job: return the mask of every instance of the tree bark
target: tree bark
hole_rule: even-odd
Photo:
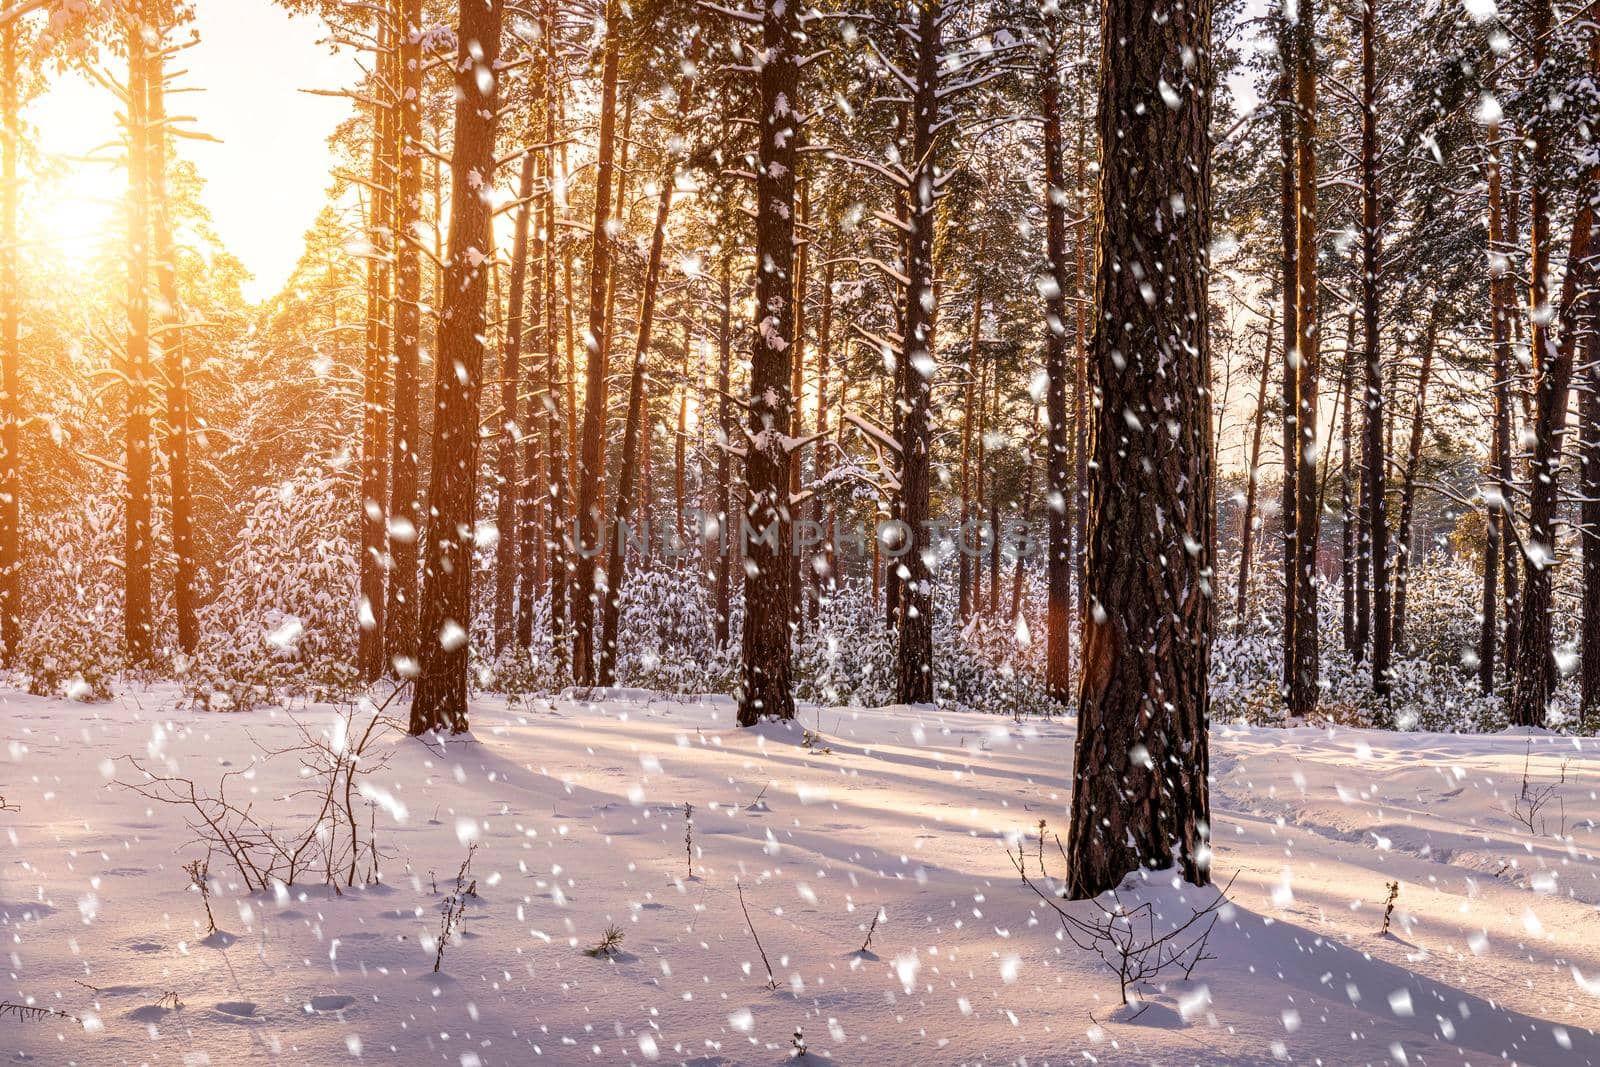
[[[1297,224],[1296,351],[1298,419],[1296,445],[1297,462],[1295,614],[1293,633],[1293,666],[1287,709],[1290,715],[1303,718],[1315,711],[1319,694],[1318,576],[1316,567],[1320,534],[1320,504],[1316,469],[1320,348],[1319,288],[1317,255],[1318,205],[1316,134],[1318,120],[1315,17],[1314,0],[1302,0],[1295,32],[1297,122],[1296,133],[1296,208]]]
[[[20,354],[21,298],[18,285],[17,257],[18,237],[18,185],[17,168],[21,142],[17,27],[13,21],[0,28],[0,665],[15,667],[20,646],[23,615],[21,553]]]
[[[621,40],[619,0],[606,0],[595,190],[589,285],[589,325],[585,340],[587,356],[581,452],[579,458],[576,562],[577,570],[572,596],[574,676],[579,685],[592,685],[595,679],[594,636],[597,566],[605,544],[602,526],[604,458],[609,326],[607,317],[612,248],[611,221],[614,174],[616,102]]]
[[[152,436],[150,402],[150,211],[148,90],[150,57],[144,34],[145,3],[135,0],[128,7],[127,41],[128,61],[127,109],[129,190],[128,199],[128,336],[126,350],[127,411],[126,416],[124,606],[125,644],[132,664],[144,664],[151,658],[154,630],[152,603]]]
[[[757,75],[760,109],[756,191],[756,287],[745,461],[747,502],[744,515],[752,536],[736,535],[745,560],[745,611],[742,640],[742,674],[738,697],[738,723],[747,727],[768,716],[789,720],[794,717],[791,669],[790,596],[792,557],[788,493],[791,453],[784,439],[792,424],[791,351],[794,341],[795,163],[800,132],[798,115],[799,67],[796,46],[799,24],[796,6],[783,0],[762,0],[761,9],[764,61]]]
[[[1559,505],[1559,467],[1576,343],[1575,303],[1579,284],[1589,273],[1587,258],[1593,234],[1593,205],[1590,199],[1596,180],[1595,167],[1580,179],[1559,313],[1562,332],[1558,343],[1552,338],[1548,283],[1551,233],[1548,206],[1549,189],[1554,177],[1550,160],[1553,136],[1546,103],[1536,111],[1526,137],[1530,145],[1530,354],[1534,387],[1533,452],[1530,462],[1529,519],[1523,546],[1523,579],[1518,651],[1509,707],[1512,725],[1542,726],[1555,688],[1556,672],[1553,658],[1552,567],[1556,559],[1556,522]],[[1540,70],[1546,62],[1552,13],[1548,0],[1537,0],[1532,6],[1533,69]]]
[[[1585,385],[1581,403],[1581,475],[1580,534],[1582,556],[1583,611],[1581,630],[1580,715],[1585,722],[1592,721],[1600,711],[1600,295],[1591,292],[1588,302],[1588,313],[1582,327],[1585,340]]]
[[[423,154],[421,103],[423,80],[421,0],[399,0],[397,109],[399,134],[397,166],[394,245],[395,267],[395,315],[389,502],[387,519],[388,587],[382,620],[383,652],[399,677],[414,672],[418,653],[418,582],[419,538],[423,523],[419,468],[422,312],[422,236]]]
[[[717,497],[718,541],[716,552],[714,595],[716,640],[719,648],[726,648],[730,639],[731,566],[737,529],[732,521],[731,455],[737,428],[732,416],[730,393],[732,332],[731,253],[724,249],[721,255],[718,334],[719,356],[717,375],[718,404],[717,413],[719,440],[717,467]]]
[[[1282,691],[1287,702],[1294,675],[1299,557],[1298,544],[1299,393],[1296,355],[1299,332],[1297,320],[1298,244],[1296,163],[1297,103],[1295,99],[1296,37],[1293,24],[1282,14],[1278,16],[1278,55],[1280,67],[1277,91],[1279,112],[1281,292],[1284,368],[1282,391],[1283,432],[1282,436],[1283,474],[1280,508],[1283,537],[1282,559],[1283,565],[1284,599]]]
[[[1552,566],[1555,561],[1555,529],[1559,504],[1559,471],[1577,338],[1577,298],[1593,269],[1587,262],[1594,238],[1594,209],[1590,199],[1596,181],[1592,172],[1588,181],[1579,181],[1578,197],[1558,317],[1561,330],[1559,345],[1552,341],[1548,328],[1533,333],[1542,343],[1534,362],[1535,414],[1528,529],[1524,542],[1522,606],[1518,653],[1509,708],[1513,725],[1539,726],[1544,723],[1556,681],[1553,659]]]
[[[1341,396],[1340,504],[1341,508],[1341,634],[1345,651],[1353,657],[1355,652],[1356,604],[1355,593],[1356,513],[1351,468],[1353,407],[1352,402],[1355,386],[1355,337],[1356,313],[1353,307],[1349,314],[1342,369]]]
[[[930,406],[933,381],[937,370],[934,243],[937,220],[935,187],[938,174],[938,131],[942,14],[942,0],[927,0],[918,8],[915,42],[917,64],[909,119],[912,167],[908,188],[904,191],[908,224],[904,348],[905,407],[901,439],[901,518],[910,534],[910,546],[899,562],[903,569],[897,650],[897,701],[905,705],[931,703],[934,696],[933,653],[934,606],[928,556],[930,549]]]
[[[534,150],[524,152],[518,188],[519,201],[515,216],[506,326],[504,333],[501,368],[501,435],[497,452],[497,529],[494,622],[496,656],[512,645],[515,637],[517,583],[522,533],[518,519],[519,496],[518,454],[522,449],[525,431],[520,417],[521,353],[524,325],[524,303],[535,162]]]
[[[1480,687],[1485,696],[1493,692],[1496,672],[1500,577],[1503,555],[1509,557],[1512,542],[1506,537],[1512,497],[1510,456],[1511,426],[1511,350],[1509,318],[1514,295],[1503,216],[1501,132],[1497,123],[1489,126],[1487,133],[1489,152],[1487,187],[1488,200],[1492,355],[1492,415],[1488,481],[1495,487],[1487,494],[1486,531],[1478,667]],[[1508,628],[1513,617],[1508,607],[1506,614]]]
[[[1101,27],[1099,230],[1091,383],[1102,399],[1094,415],[1087,576],[1090,609],[1086,624],[1068,859],[1068,895],[1083,900],[1115,887],[1134,869],[1174,866],[1194,885],[1209,882],[1208,672],[1214,608],[1214,447],[1210,406],[1210,352],[1206,324],[1210,217],[1211,15],[1208,1],[1175,7],[1156,0],[1104,0]]]
[[[1046,174],[1046,255],[1053,283],[1046,289],[1046,409],[1048,418],[1046,467],[1047,477],[1046,510],[1048,523],[1045,688],[1054,701],[1065,704],[1072,698],[1070,630],[1072,597],[1071,508],[1073,458],[1069,450],[1068,399],[1069,380],[1066,294],[1073,283],[1068,256],[1066,204],[1067,184],[1062,133],[1060,39],[1057,33],[1046,48],[1040,71],[1040,106],[1044,130],[1043,151]]]
[[[159,48],[148,53],[147,115],[151,133],[148,138],[153,264],[159,299],[158,348],[166,384],[165,440],[170,484],[171,537],[174,561],[173,604],[179,649],[186,657],[194,654],[199,638],[190,442],[191,411],[183,312],[180,300],[168,181],[168,143],[164,55]],[[165,46],[168,27],[157,22],[151,26],[160,48]]]
[[[457,734],[468,729],[467,698],[468,636],[472,618],[471,587],[473,516],[479,448],[478,426],[491,243],[495,135],[499,100],[497,67],[503,16],[502,0],[462,0],[457,36],[455,138],[451,162],[452,188],[451,213],[435,379],[436,406],[429,497],[433,518],[427,529],[419,668],[409,725],[412,735],[447,729]]]
[[[1363,343],[1366,364],[1363,443],[1363,542],[1358,551],[1358,575],[1370,575],[1372,595],[1371,630],[1371,675],[1374,692],[1382,697],[1389,692],[1392,639],[1392,625],[1389,578],[1389,533],[1386,496],[1387,471],[1385,394],[1380,332],[1380,282],[1383,231],[1379,213],[1379,165],[1377,111],[1375,0],[1365,0],[1362,18],[1362,258],[1361,287]],[[1357,617],[1356,656],[1359,662],[1368,646],[1367,615],[1363,609]]]

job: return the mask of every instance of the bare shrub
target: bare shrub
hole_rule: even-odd
[[[1207,906],[1191,910],[1190,916],[1170,929],[1158,932],[1155,905],[1150,900],[1130,907],[1117,889],[1109,892],[1111,907],[1095,902],[1095,912],[1086,917],[1073,913],[1023,874],[1024,883],[1056,913],[1065,934],[1081,951],[1094,952],[1118,978],[1123,1004],[1131,1004],[1129,988],[1171,972],[1180,972],[1186,980],[1201,962],[1216,958],[1207,952],[1207,943],[1232,884],[1232,878]]]
[[[396,694],[392,693],[378,706],[366,701],[343,708],[329,730],[318,730],[295,718],[298,742],[280,749],[261,748],[261,761],[293,757],[300,762],[303,785],[287,799],[306,801],[298,819],[288,817],[285,824],[267,824],[256,813],[253,801],[237,801],[229,795],[230,786],[254,767],[224,772],[214,790],[207,790],[187,776],[161,773],[133,755],[123,757],[141,779],[118,783],[146,799],[187,809],[189,826],[209,851],[223,854],[249,891],[264,892],[279,884],[292,887],[310,880],[337,891],[378,880],[379,856],[373,815],[364,829],[357,813],[360,780],[387,765],[388,754],[378,752],[378,742],[398,725],[385,714]],[[273,816],[284,820],[283,807],[273,807]]]

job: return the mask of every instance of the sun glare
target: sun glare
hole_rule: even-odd
[[[61,265],[75,271],[85,269],[121,227],[127,184],[115,117],[115,106],[106,92],[79,79],[62,78],[26,109],[25,119],[37,131],[40,177],[24,202],[22,216],[25,239]]]

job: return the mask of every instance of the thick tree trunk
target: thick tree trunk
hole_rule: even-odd
[[[1102,10],[1100,223],[1091,381],[1101,399],[1095,410],[1087,572],[1090,609],[1085,634],[1068,858],[1068,894],[1083,900],[1115,887],[1133,870],[1174,866],[1195,885],[1209,882],[1208,671],[1214,612],[1214,471],[1207,303],[1210,204],[1211,16],[1208,2],[1178,7],[1142,0],[1105,0]]]
[[[1068,397],[1069,380],[1066,295],[1073,283],[1068,257],[1066,205],[1067,180],[1063,155],[1060,59],[1058,38],[1050,43],[1039,73],[1046,188],[1046,254],[1053,284],[1047,287],[1046,344],[1047,479],[1046,504],[1048,523],[1045,684],[1048,694],[1059,703],[1070,701],[1072,589],[1071,514],[1073,458],[1069,450]]]
[[[1358,573],[1363,577],[1370,575],[1372,595],[1371,628],[1371,676],[1375,694],[1388,694],[1392,641],[1389,575],[1389,534],[1386,497],[1387,470],[1385,397],[1380,332],[1380,279],[1383,235],[1379,215],[1379,173],[1377,111],[1375,0],[1365,0],[1362,19],[1362,257],[1361,288],[1363,341],[1366,369],[1363,435],[1362,542],[1358,549]],[[1359,662],[1368,647],[1367,614],[1361,609],[1357,619],[1356,656]]]
[[[519,490],[518,453],[522,451],[525,430],[520,417],[521,353],[524,325],[524,303],[535,164],[535,153],[531,150],[524,152],[518,188],[519,201],[515,218],[507,312],[501,363],[501,435],[497,452],[497,529],[494,620],[495,650],[497,656],[512,645],[515,635],[517,581],[522,533],[518,519]]]
[[[897,702],[904,704],[931,703],[934,697],[932,576],[928,565],[930,500],[930,409],[933,381],[937,370],[934,244],[937,219],[935,191],[938,174],[938,130],[942,13],[942,0],[924,0],[917,13],[915,86],[909,116],[913,167],[905,194],[908,227],[904,346],[905,407],[901,439],[901,517],[911,536],[909,549],[899,560],[906,573],[902,582],[897,651]]]
[[[1240,561],[1235,611],[1235,627],[1242,631],[1246,625],[1250,577],[1255,545],[1255,530],[1261,456],[1264,434],[1267,391],[1273,356],[1276,321],[1275,309],[1270,308],[1266,330],[1266,351],[1263,358],[1251,439],[1249,467],[1247,473],[1245,507],[1241,527]]]
[[[18,160],[21,143],[17,27],[13,21],[0,28],[0,665],[15,667],[20,644],[23,615],[21,557],[20,354],[21,297],[18,285]]]
[[[1293,23],[1280,14],[1278,38],[1279,77],[1277,87],[1279,114],[1280,226],[1281,292],[1284,368],[1282,391],[1282,431],[1283,474],[1280,507],[1283,540],[1282,555],[1284,591],[1282,691],[1287,702],[1294,674],[1299,556],[1298,545],[1299,393],[1296,355],[1299,333],[1297,319],[1298,243],[1296,166],[1297,110],[1294,90],[1297,46]]]
[[[1296,138],[1297,277],[1296,296],[1296,378],[1298,407],[1296,533],[1297,562],[1293,636],[1293,667],[1287,709],[1290,715],[1304,718],[1316,710],[1319,693],[1318,575],[1316,566],[1320,536],[1320,503],[1316,473],[1320,342],[1318,263],[1318,203],[1316,137],[1318,119],[1315,18],[1313,0],[1302,0],[1295,29],[1297,123]]]
[[[150,126],[147,113],[150,57],[144,33],[144,3],[135,0],[128,10],[127,41],[129,73],[127,110],[129,191],[128,198],[129,267],[128,286],[128,336],[126,350],[126,465],[124,587],[125,643],[131,662],[142,665],[151,658],[154,633],[152,602],[152,457],[149,275],[150,271],[149,152]]]
[[[411,734],[449,729],[453,734],[467,729],[467,676],[471,599],[473,515],[479,447],[478,425],[491,242],[495,133],[499,105],[497,68],[503,15],[502,0],[463,0],[457,34],[455,140],[451,162],[452,192],[448,253],[435,372],[436,406],[429,497],[433,518],[427,531],[420,645],[420,667],[410,715]]]
[[[606,0],[601,89],[589,286],[589,321],[585,341],[587,355],[581,451],[579,458],[576,562],[577,571],[572,593],[574,679],[582,685],[595,683],[594,636],[597,567],[604,544],[602,518],[608,353],[605,346],[611,334],[608,320],[612,243],[611,224],[616,142],[615,129],[618,73],[621,47],[620,5],[618,0]]]
[[[388,381],[393,304],[391,299],[395,174],[399,120],[391,91],[396,73],[396,28],[390,20],[391,11],[387,5],[376,12],[377,77],[373,79],[372,149],[368,195],[367,314],[363,371],[359,545],[357,668],[363,682],[372,682],[383,672],[384,570],[386,564],[389,412]]]
[[[399,129],[394,243],[395,285],[392,427],[387,543],[388,587],[382,620],[383,654],[400,677],[414,673],[418,652],[418,581],[419,539],[423,524],[418,448],[421,441],[420,417],[423,259],[420,246],[423,186],[421,0],[399,0],[398,87],[396,104]]]
[[[199,638],[194,522],[190,453],[191,410],[183,314],[178,290],[176,254],[167,177],[168,149],[164,56],[160,50],[149,52],[147,114],[151,132],[149,136],[153,265],[159,299],[157,343],[166,384],[165,440],[170,484],[171,533],[174,562],[173,604],[179,649],[186,657],[194,654]],[[166,26],[153,26],[156,40],[164,46]]]
[[[1522,609],[1518,655],[1509,708],[1513,725],[1543,725],[1556,682],[1553,659],[1552,569],[1556,556],[1555,530],[1559,505],[1559,470],[1578,332],[1576,305],[1581,285],[1590,284],[1591,266],[1586,262],[1594,240],[1594,209],[1590,199],[1596,182],[1592,173],[1588,182],[1579,182],[1578,199],[1557,321],[1562,331],[1557,344],[1546,327],[1533,333],[1544,345],[1536,351],[1534,369],[1536,396],[1528,530],[1524,542]]]
[[[784,439],[792,424],[791,351],[794,341],[795,161],[797,156],[799,69],[796,45],[799,23],[795,6],[785,0],[764,0],[761,6],[764,61],[757,76],[760,124],[757,158],[756,285],[745,462],[747,500],[744,524],[737,536],[745,563],[745,607],[738,717],[740,726],[754,725],[763,717],[794,718],[791,673],[790,596],[792,557],[788,499],[790,451]]]
[[[1404,651],[1406,647],[1405,629],[1408,583],[1412,551],[1412,531],[1416,483],[1424,440],[1426,396],[1430,381],[1439,325],[1440,310],[1437,304],[1430,316],[1423,342],[1417,388],[1417,396],[1402,483],[1400,510],[1396,533],[1396,545],[1392,634],[1395,647]]]
[[[1556,673],[1553,659],[1552,568],[1556,558],[1556,520],[1559,507],[1559,463],[1567,416],[1575,343],[1572,303],[1584,270],[1592,236],[1593,206],[1589,199],[1594,180],[1580,181],[1560,310],[1561,337],[1558,343],[1552,338],[1549,299],[1550,223],[1547,197],[1554,177],[1551,158],[1553,136],[1545,107],[1538,108],[1527,133],[1530,147],[1530,354],[1534,387],[1533,448],[1530,464],[1529,521],[1523,544],[1523,581],[1519,643],[1509,709],[1513,725],[1543,725],[1555,685]],[[1548,0],[1536,0],[1531,10],[1532,65],[1537,71],[1546,63],[1552,11]]]

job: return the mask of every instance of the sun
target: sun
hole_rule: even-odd
[[[75,271],[87,268],[122,228],[128,180],[122,157],[114,105],[104,91],[75,79],[62,79],[27,107],[24,115],[34,134],[33,174],[25,159],[19,230],[32,255],[53,259],[59,266]]]

